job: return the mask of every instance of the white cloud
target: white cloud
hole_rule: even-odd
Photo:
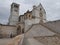
[[[43,5],[47,13],[47,19],[50,20],[60,19],[60,12],[59,14],[60,10],[60,5],[59,7],[60,3],[60,0],[41,0],[41,2]]]
[[[49,20],[56,19],[60,19],[60,0],[0,0],[0,20],[3,19],[7,19],[5,20],[7,23],[8,18],[10,14],[10,6],[12,2],[16,2],[16,3],[20,4],[20,14],[21,14],[25,13],[28,9],[31,10],[33,5],[37,5],[41,2],[43,6],[47,13],[47,19]],[[2,20],[2,22],[3,22],[3,21]]]

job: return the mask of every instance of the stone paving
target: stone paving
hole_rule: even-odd
[[[6,44],[12,40],[10,38],[6,39],[4,38],[5,39],[0,39],[0,45],[8,45]]]

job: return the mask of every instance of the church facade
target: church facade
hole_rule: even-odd
[[[0,24],[0,32],[2,33],[0,35],[3,35],[3,37],[10,37],[10,35],[12,35],[15,36],[19,34],[24,33],[26,29],[28,29],[32,24],[40,23],[40,22],[46,22],[46,13],[42,5],[40,4],[38,6],[35,6],[34,4],[32,11],[30,11],[29,10],[27,12],[22,15],[19,16],[19,6],[21,5],[14,3],[11,4],[11,9],[10,9],[10,16],[9,16],[9,21],[7,25],[4,25],[4,24]],[[5,31],[4,30],[5,30]],[[5,35],[5,36],[4,36]]]
[[[12,44],[9,42],[11,45],[15,44],[14,43],[14,42],[17,43],[14,45],[19,45],[17,44],[24,45],[60,45],[60,20],[52,21],[47,21],[46,16],[46,12],[41,3],[37,6],[34,5],[32,10],[30,12],[29,10],[22,15],[19,15],[19,6],[21,5],[14,3],[12,3],[11,6],[10,12],[9,21],[7,25],[1,24],[0,25],[0,38],[9,38],[16,37],[12,39],[14,39],[12,42]],[[18,40],[20,40],[15,42],[15,39],[16,41],[18,37]],[[20,38],[21,38],[22,39],[20,39]],[[20,44],[19,42],[20,41]],[[21,43],[21,41],[22,41],[22,42]],[[8,45],[9,45],[9,44],[8,43]]]

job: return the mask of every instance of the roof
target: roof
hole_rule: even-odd
[[[50,28],[54,31],[60,34],[60,20],[55,20],[57,21],[51,21],[44,24],[46,26]]]
[[[44,37],[36,37],[35,39],[41,43],[43,43],[45,45],[60,45],[60,38],[57,36],[50,36],[52,37],[46,36],[42,36]]]
[[[56,34],[57,33],[53,32],[49,29],[39,24],[37,24],[33,25],[26,33],[25,36],[28,37],[33,37],[46,36],[52,36]]]
[[[14,2],[10,5],[18,5],[18,6],[20,5]]]
[[[10,26],[17,27],[14,25],[10,25],[0,24],[2,26]]]

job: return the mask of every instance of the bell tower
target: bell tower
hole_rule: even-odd
[[[9,25],[16,25],[18,23],[19,13],[19,4],[13,3],[11,5],[10,14],[9,21]]]

